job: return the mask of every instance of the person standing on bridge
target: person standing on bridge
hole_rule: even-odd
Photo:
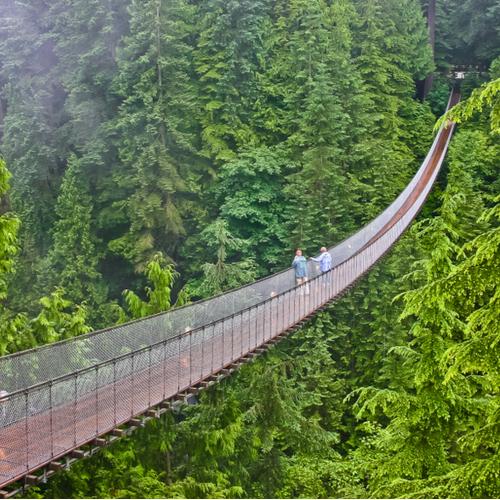
[[[307,282],[307,262],[306,258],[302,254],[302,249],[296,249],[295,257],[292,263],[292,267],[294,268],[295,272],[295,276],[297,285],[301,285]]]
[[[332,258],[326,247],[321,247],[320,252],[321,252],[319,257],[318,258],[312,257],[312,261],[319,262],[321,272],[324,273],[328,272],[331,269],[332,265]]]
[[[4,426],[6,426],[6,407],[9,397],[8,399],[9,394],[8,392],[4,390],[0,390],[0,428]]]

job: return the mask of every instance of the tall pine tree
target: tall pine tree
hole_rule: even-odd
[[[123,167],[116,167],[112,176],[124,195],[113,207],[127,219],[128,231],[110,243],[111,250],[123,255],[139,269],[143,268],[157,250],[163,251],[170,256],[174,255],[185,233],[184,219],[189,217],[189,205],[184,199],[197,191],[196,157],[194,148],[196,127],[192,119],[195,113],[195,96],[192,78],[192,50],[189,43],[193,28],[190,24],[193,16],[192,8],[186,0],[133,0],[130,6],[130,34],[124,38],[118,56],[119,72],[113,87],[123,100],[114,126],[118,140],[119,154]]]

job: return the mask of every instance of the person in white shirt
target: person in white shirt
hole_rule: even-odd
[[[322,273],[324,273],[330,270],[332,266],[332,258],[330,254],[327,250],[326,247],[321,247],[320,251],[321,253],[319,257],[318,258],[314,258],[313,256],[312,261],[313,260],[320,263],[320,269]]]

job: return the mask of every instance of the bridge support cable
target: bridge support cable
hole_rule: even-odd
[[[235,368],[239,363],[247,361],[338,297],[377,262],[395,243],[412,222],[427,198],[444,158],[453,130],[453,124],[440,129],[419,171],[401,194],[383,213],[354,235],[329,250],[336,266],[326,273],[319,275],[313,262],[308,263],[311,278],[306,284],[295,286],[293,273],[290,269],[219,296],[168,312],[58,343],[0,358],[0,388],[8,391],[8,395],[0,400],[0,496],[8,497],[15,491],[5,487],[24,478],[25,485],[34,483],[84,455],[80,449],[86,445],[99,446],[122,435],[124,424],[140,425],[139,415],[150,417],[161,414],[168,406],[165,402],[187,397],[201,387],[206,387]],[[457,103],[460,95],[455,90],[450,96],[448,108]],[[33,472],[43,469],[45,475],[37,476]]]

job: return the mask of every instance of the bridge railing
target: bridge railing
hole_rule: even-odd
[[[139,350],[13,394],[9,399],[0,423],[0,442],[10,460],[9,474],[20,477],[43,464],[51,462],[59,457],[128,421],[133,417],[192,386],[262,345],[336,297],[372,266],[394,243],[410,223],[427,193],[423,192],[415,205],[385,233],[370,245],[330,271],[315,277],[305,284],[278,294],[271,293],[266,300],[213,323],[156,343]]]
[[[0,390],[6,390],[10,393],[90,367],[186,332],[229,316],[267,299],[271,293],[279,294],[293,288],[295,284],[294,275],[291,268],[274,275],[213,298],[132,322],[88,334],[0,358]],[[361,230],[330,250],[333,262],[337,264],[344,262],[366,245],[377,233],[398,211],[412,193],[436,147],[439,135],[431,146],[431,151],[409,186],[405,190],[383,213]],[[317,274],[316,267],[310,260],[309,264],[309,272],[312,277]]]
[[[14,390],[0,402],[0,486],[21,477],[122,424],[139,414],[217,372],[291,327],[337,296],[363,274],[394,244],[411,222],[424,202],[441,165],[452,130],[440,131],[423,166],[413,181],[413,189],[389,210],[390,217],[380,219],[376,226],[369,225],[359,233],[344,242],[347,254],[337,259],[338,265],[327,273],[314,275],[308,283],[295,287],[289,270],[216,299],[232,301],[238,293],[250,294],[250,301],[237,301],[211,313],[212,300],[179,309],[183,321],[176,320],[175,311],[125,325],[138,339],[133,350],[126,343],[120,353],[120,327],[19,355],[0,359],[1,379],[15,381]],[[415,199],[386,231],[377,236],[373,227],[378,231],[393,218],[412,194]],[[432,158],[436,165],[425,185],[414,191]],[[50,362],[59,363],[57,356],[67,356],[62,360],[66,370],[50,371]],[[226,309],[232,313],[218,317]],[[216,320],[202,322],[215,316]]]
[[[57,458],[126,422],[136,415],[199,382],[257,348],[304,318],[339,294],[373,264],[401,234],[404,222],[400,221],[377,242],[330,271],[312,279],[306,284],[269,297],[264,301],[213,323],[165,340],[119,357],[13,394],[8,399],[0,417],[0,443],[10,462],[9,471],[19,476]],[[0,485],[3,470],[0,465]]]
[[[81,369],[91,367],[124,354],[139,350],[147,346],[178,335],[229,316],[267,299],[271,292],[278,294],[293,288],[295,284],[292,269],[287,270],[212,298],[132,322],[7,356],[0,357],[0,390],[5,390],[11,393],[47,381],[52,380]],[[402,207],[414,191],[439,145],[440,135],[438,133],[422,165],[407,187],[387,209],[362,229],[339,244],[329,249],[334,263],[338,264],[344,262],[366,245]],[[309,261],[310,276],[317,275],[316,266]]]

